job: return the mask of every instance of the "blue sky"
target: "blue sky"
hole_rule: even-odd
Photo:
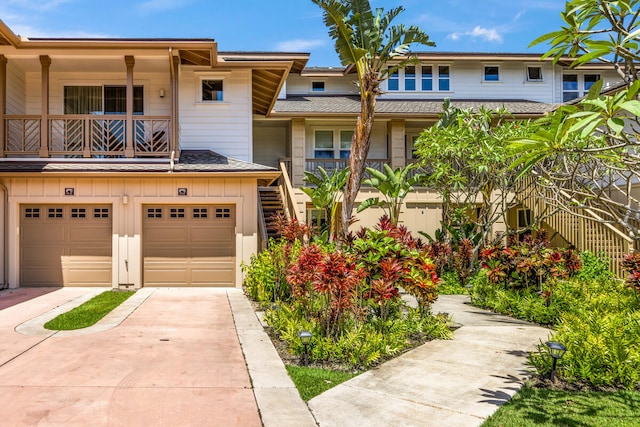
[[[1,0],[0,5],[0,17],[15,33],[29,37],[113,37],[136,38],[214,38],[218,43],[219,50],[311,52],[309,66],[334,66],[340,64],[322,20],[320,9],[309,0],[66,0]],[[557,29],[561,26],[560,12],[564,7],[563,0],[371,0],[372,6],[388,9],[402,4],[406,10],[396,20],[408,25],[417,25],[427,32],[437,45],[436,49],[420,48],[416,50],[543,53],[546,46],[540,45],[528,50],[529,43],[540,35]]]

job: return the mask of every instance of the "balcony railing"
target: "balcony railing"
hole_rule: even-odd
[[[126,145],[127,123],[126,116],[118,115],[49,115],[47,122],[49,136],[47,146],[50,157],[124,157]],[[4,118],[5,131],[3,152],[6,157],[27,156],[39,156],[42,120],[38,115],[11,115]],[[135,157],[154,156],[168,156],[171,150],[170,132],[171,122],[169,117],[153,116],[135,116],[133,120],[133,148]]]
[[[341,170],[349,166],[349,159],[317,159],[306,159],[305,165],[305,171],[311,172],[317,175],[319,166],[327,171],[327,173],[331,174],[335,171]],[[367,159],[365,162],[366,167],[370,167],[379,170],[383,170],[383,164],[390,164],[389,159]],[[370,174],[365,171],[363,178],[364,179],[370,178]]]

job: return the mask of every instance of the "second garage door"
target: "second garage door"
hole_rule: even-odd
[[[208,286],[235,287],[235,211],[234,206],[207,205],[209,206],[144,206],[143,211],[143,251],[144,265],[143,280],[145,286]]]

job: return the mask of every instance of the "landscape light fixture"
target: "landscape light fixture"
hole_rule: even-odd
[[[303,356],[302,365],[304,366],[308,366],[309,359],[308,358],[308,346],[310,343],[312,337],[312,333],[309,331],[304,330],[299,332],[298,331],[298,336],[301,341],[303,345]]]
[[[552,358],[552,368],[550,376],[550,380],[555,383],[555,376],[557,361],[562,358],[565,353],[567,349],[564,345],[558,342],[548,341],[550,342],[546,342],[546,345]]]

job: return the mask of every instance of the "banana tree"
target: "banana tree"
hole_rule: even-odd
[[[309,187],[302,187],[301,190],[309,196],[313,205],[318,209],[324,210],[329,224],[329,241],[333,241],[335,237],[335,233],[339,220],[338,210],[340,205],[341,191],[347,180],[350,172],[348,168],[343,169],[339,171],[333,171],[330,175],[323,167],[318,167],[318,176],[306,170],[304,180],[313,186]]]
[[[368,198],[359,205],[357,212],[359,213],[368,208],[373,206],[377,206],[383,208],[389,216],[390,220],[394,225],[398,224],[401,208],[404,200],[408,194],[414,190],[414,185],[421,183],[424,179],[426,175],[423,173],[414,173],[416,169],[416,165],[412,164],[402,168],[393,169],[385,163],[383,172],[369,167],[365,168],[372,177],[364,180],[364,184],[372,187],[376,189],[384,196],[384,201],[377,197]]]
[[[372,9],[369,0],[311,0],[323,10],[323,20],[335,45],[335,49],[343,66],[353,66],[358,76],[356,83],[359,89],[361,106],[352,140],[349,166],[351,173],[344,189],[342,209],[342,234],[346,235],[350,224],[356,197],[360,188],[365,169],[365,161],[369,153],[371,133],[374,121],[376,98],[381,93],[380,84],[399,69],[416,62],[416,59],[408,54],[411,45],[416,44],[428,46],[435,46],[426,33],[416,26],[392,25],[392,21],[405,9],[401,6],[385,12],[383,8]]]

